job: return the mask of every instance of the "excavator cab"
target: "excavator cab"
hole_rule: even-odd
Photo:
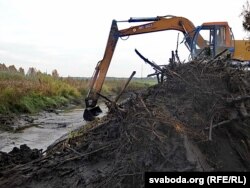
[[[200,26],[196,27],[196,32],[194,36],[191,48],[191,55],[192,59],[196,59],[204,56],[213,58],[217,55],[226,50],[228,50],[232,56],[234,52],[234,38],[231,30],[227,22],[208,22],[210,23],[205,23]],[[201,37],[205,40],[204,41],[202,45],[201,44],[197,45],[198,43],[198,36],[203,36]]]

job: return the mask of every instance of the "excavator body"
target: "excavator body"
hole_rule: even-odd
[[[250,64],[250,41],[248,40],[234,40],[234,44],[235,48],[233,56],[233,59],[244,61],[249,61]]]
[[[97,103],[99,96],[103,96],[100,93],[116,46],[119,38],[122,37],[168,30],[176,30],[183,33],[185,40],[185,44],[190,52],[192,60],[198,58],[203,55],[213,58],[227,51],[227,55],[230,55],[232,59],[243,61],[250,61],[250,41],[238,40],[234,40],[233,34],[227,22],[210,22],[202,24],[201,26],[195,27],[193,23],[189,20],[187,18],[174,16],[157,16],[159,17],[143,18],[131,18],[128,20],[119,22],[148,22],[145,24],[130,27],[126,29],[119,30],[117,24],[118,21],[114,20],[112,22],[110,31],[103,59],[97,63],[94,73],[90,81],[88,94],[85,100],[86,107],[83,116],[86,121],[91,121],[102,112]]]
[[[229,26],[227,22],[207,22],[209,23],[204,23],[196,28],[196,33],[193,39],[191,54],[192,59],[194,59],[201,55],[202,52],[204,52],[206,56],[214,57],[221,52],[226,49],[231,53],[229,54],[233,54],[234,50],[233,35]],[[205,42],[203,46],[198,46],[197,43],[197,38],[198,34],[202,36]]]
[[[196,28],[196,33],[192,43],[191,52],[192,59],[194,59],[198,56],[199,56],[201,51],[205,49],[206,49],[206,52],[210,52],[206,55],[213,57],[214,57],[218,54],[219,54],[226,49],[227,49],[230,55],[231,59],[244,62],[250,61],[250,41],[248,40],[235,40],[231,29],[228,24],[228,22],[207,22],[209,23],[204,23]],[[206,46],[198,46],[197,43],[197,38],[198,34],[201,35],[206,42]]]

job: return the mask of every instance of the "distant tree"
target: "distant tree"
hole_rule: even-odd
[[[52,76],[56,78],[60,77],[59,76],[58,72],[55,68],[52,72]]]
[[[243,5],[243,9],[241,15],[242,17],[243,15],[243,28],[248,32],[250,32],[250,5],[248,1],[247,1],[245,5]]]
[[[8,67],[8,70],[11,72],[18,72],[15,66],[13,65],[12,65]]]
[[[22,73],[20,74],[25,75],[25,72],[23,68],[21,66],[19,69],[19,73]]]
[[[5,64],[0,64],[0,71],[7,71],[8,69]]]
[[[41,75],[46,73],[43,73],[39,70],[35,70],[37,71],[36,74],[37,75]]]
[[[35,76],[37,74],[37,70],[33,67],[30,67],[28,70],[27,75],[30,76]]]

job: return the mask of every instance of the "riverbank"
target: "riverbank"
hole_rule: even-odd
[[[89,88],[89,78],[76,78],[68,77],[64,78],[57,75],[51,75],[39,72],[39,71],[27,74],[19,71],[12,71],[8,70],[0,70],[0,115],[7,115],[11,114],[26,113],[30,114],[39,112],[45,110],[56,109],[69,103],[72,103],[72,101],[78,101],[83,99],[87,92]],[[115,95],[121,91],[123,85],[126,80],[125,78],[108,78],[105,82],[102,88],[102,94],[107,95]],[[146,78],[142,79],[136,79],[133,81],[131,81],[127,89],[132,90],[144,88],[156,83],[153,79],[149,79]],[[1,122],[1,117],[4,119],[4,116],[1,116],[0,116],[0,124],[5,124]]]
[[[19,147],[20,145],[25,144],[32,148],[36,148],[44,150],[57,139],[63,135],[85,124],[82,117],[83,112],[83,108],[75,107],[74,108],[65,110],[58,110],[54,112],[47,112],[43,111],[35,115],[25,115],[20,117],[20,120],[17,116],[13,127],[16,131],[0,131],[0,151],[9,152],[15,147]]]
[[[44,152],[48,146],[52,144],[57,140],[64,136],[64,138],[70,137],[72,132],[77,129],[84,126],[87,122],[83,120],[83,115],[84,109],[80,106],[71,104],[72,105],[59,109],[55,110],[52,112],[45,111],[38,113],[34,115],[23,115],[19,117],[21,118],[16,117],[14,125],[17,125],[17,127],[12,127],[15,131],[0,131],[0,151],[7,152],[11,151],[15,147],[20,147],[20,145],[25,144],[32,148],[42,149]],[[105,115],[107,111],[106,105],[102,104],[100,106],[104,112],[99,116],[101,117]]]

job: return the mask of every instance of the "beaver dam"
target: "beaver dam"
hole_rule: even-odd
[[[96,120],[86,125],[63,140],[52,146],[43,154],[36,150],[32,150],[25,146],[16,149],[8,153],[0,153],[0,187],[138,187],[144,187],[144,171],[176,171],[180,172],[191,171],[250,171],[250,72],[244,67],[232,67],[226,59],[207,60],[193,61],[183,64],[165,66],[163,82],[146,90],[132,93],[130,98],[121,106],[115,106],[104,118]]]

